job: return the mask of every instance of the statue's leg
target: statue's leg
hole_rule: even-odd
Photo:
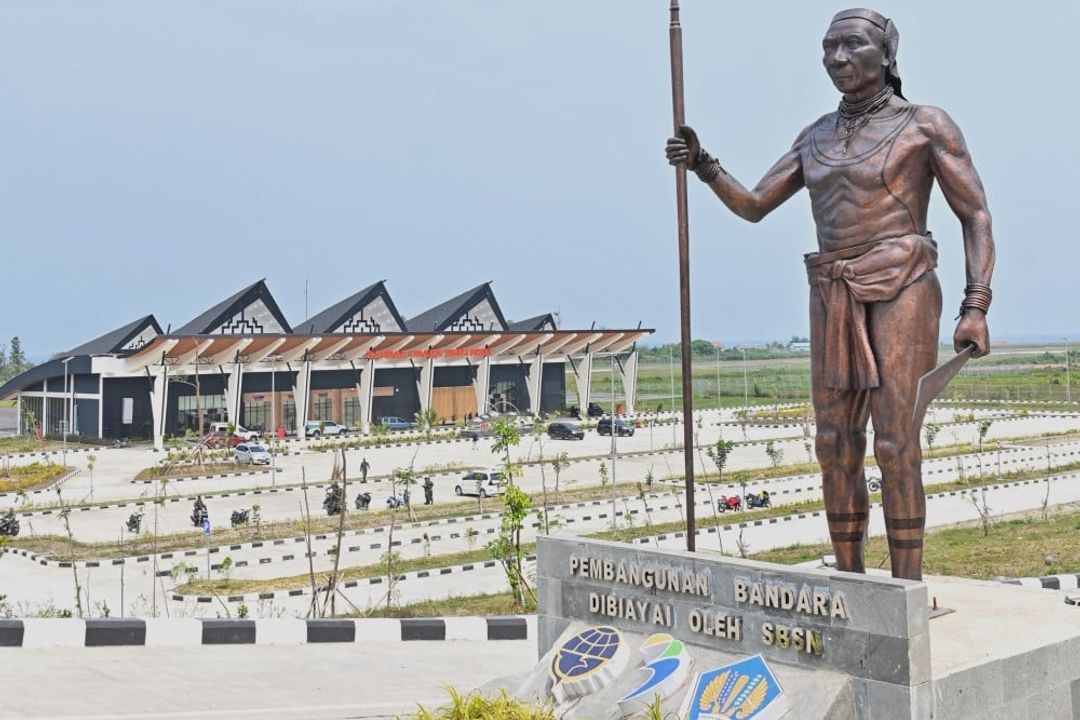
[[[914,425],[912,417],[919,377],[935,367],[938,351],[938,333],[942,293],[935,273],[929,272],[906,288],[893,301],[871,305],[867,310],[871,343],[877,360],[881,381],[880,386],[871,392],[871,411],[875,435],[874,450],[882,477],[882,497],[893,577],[921,580],[925,511],[925,498],[921,474],[920,428]]]
[[[866,428],[869,407],[867,391],[839,391],[826,388],[824,383],[825,331],[825,312],[819,293],[813,288],[810,295],[811,360],[811,383],[816,425],[816,453],[822,472],[822,487],[828,525],[838,569],[853,572],[865,572],[863,553],[868,520],[869,500],[863,472],[863,463],[866,451]]]

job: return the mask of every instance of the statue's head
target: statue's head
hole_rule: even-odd
[[[899,41],[898,32],[893,22],[876,12],[868,9],[849,9],[835,14],[823,40],[823,63],[835,87],[844,94],[864,96],[881,88],[886,83],[890,84],[897,95],[903,98],[896,60]]]

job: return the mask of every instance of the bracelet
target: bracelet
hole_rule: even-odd
[[[707,184],[712,182],[722,171],[719,161],[714,158],[703,149],[700,149],[694,165],[693,170],[700,180]]]
[[[965,297],[960,306],[960,316],[964,315],[968,309],[976,309],[981,310],[984,314],[988,312],[991,302],[993,294],[989,285],[981,283],[969,283],[965,288]]]

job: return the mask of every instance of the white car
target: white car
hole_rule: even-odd
[[[455,487],[455,494],[459,496],[478,496],[482,498],[505,494],[505,484],[502,470],[491,469],[482,471],[467,472]]]
[[[305,435],[311,437],[317,438],[321,436],[340,436],[346,433],[348,429],[346,426],[330,421],[308,421],[305,426]]]
[[[271,461],[271,456],[263,445],[251,443],[240,443],[234,449],[234,458],[237,463],[268,465]]]
[[[241,437],[248,442],[256,441],[261,437],[258,431],[247,429],[237,424],[234,428],[234,434]],[[216,422],[210,424],[209,432],[213,433],[217,431],[224,433],[228,433],[228,423]]]

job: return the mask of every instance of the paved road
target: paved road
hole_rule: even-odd
[[[328,720],[342,718],[388,718],[414,710],[418,701],[430,706],[444,702],[446,684],[463,691],[499,676],[527,671],[536,661],[536,641],[470,642],[464,641],[304,645],[296,646],[233,646],[18,649],[18,661],[5,663],[0,700],[0,716],[8,720],[182,720],[191,719]]]

